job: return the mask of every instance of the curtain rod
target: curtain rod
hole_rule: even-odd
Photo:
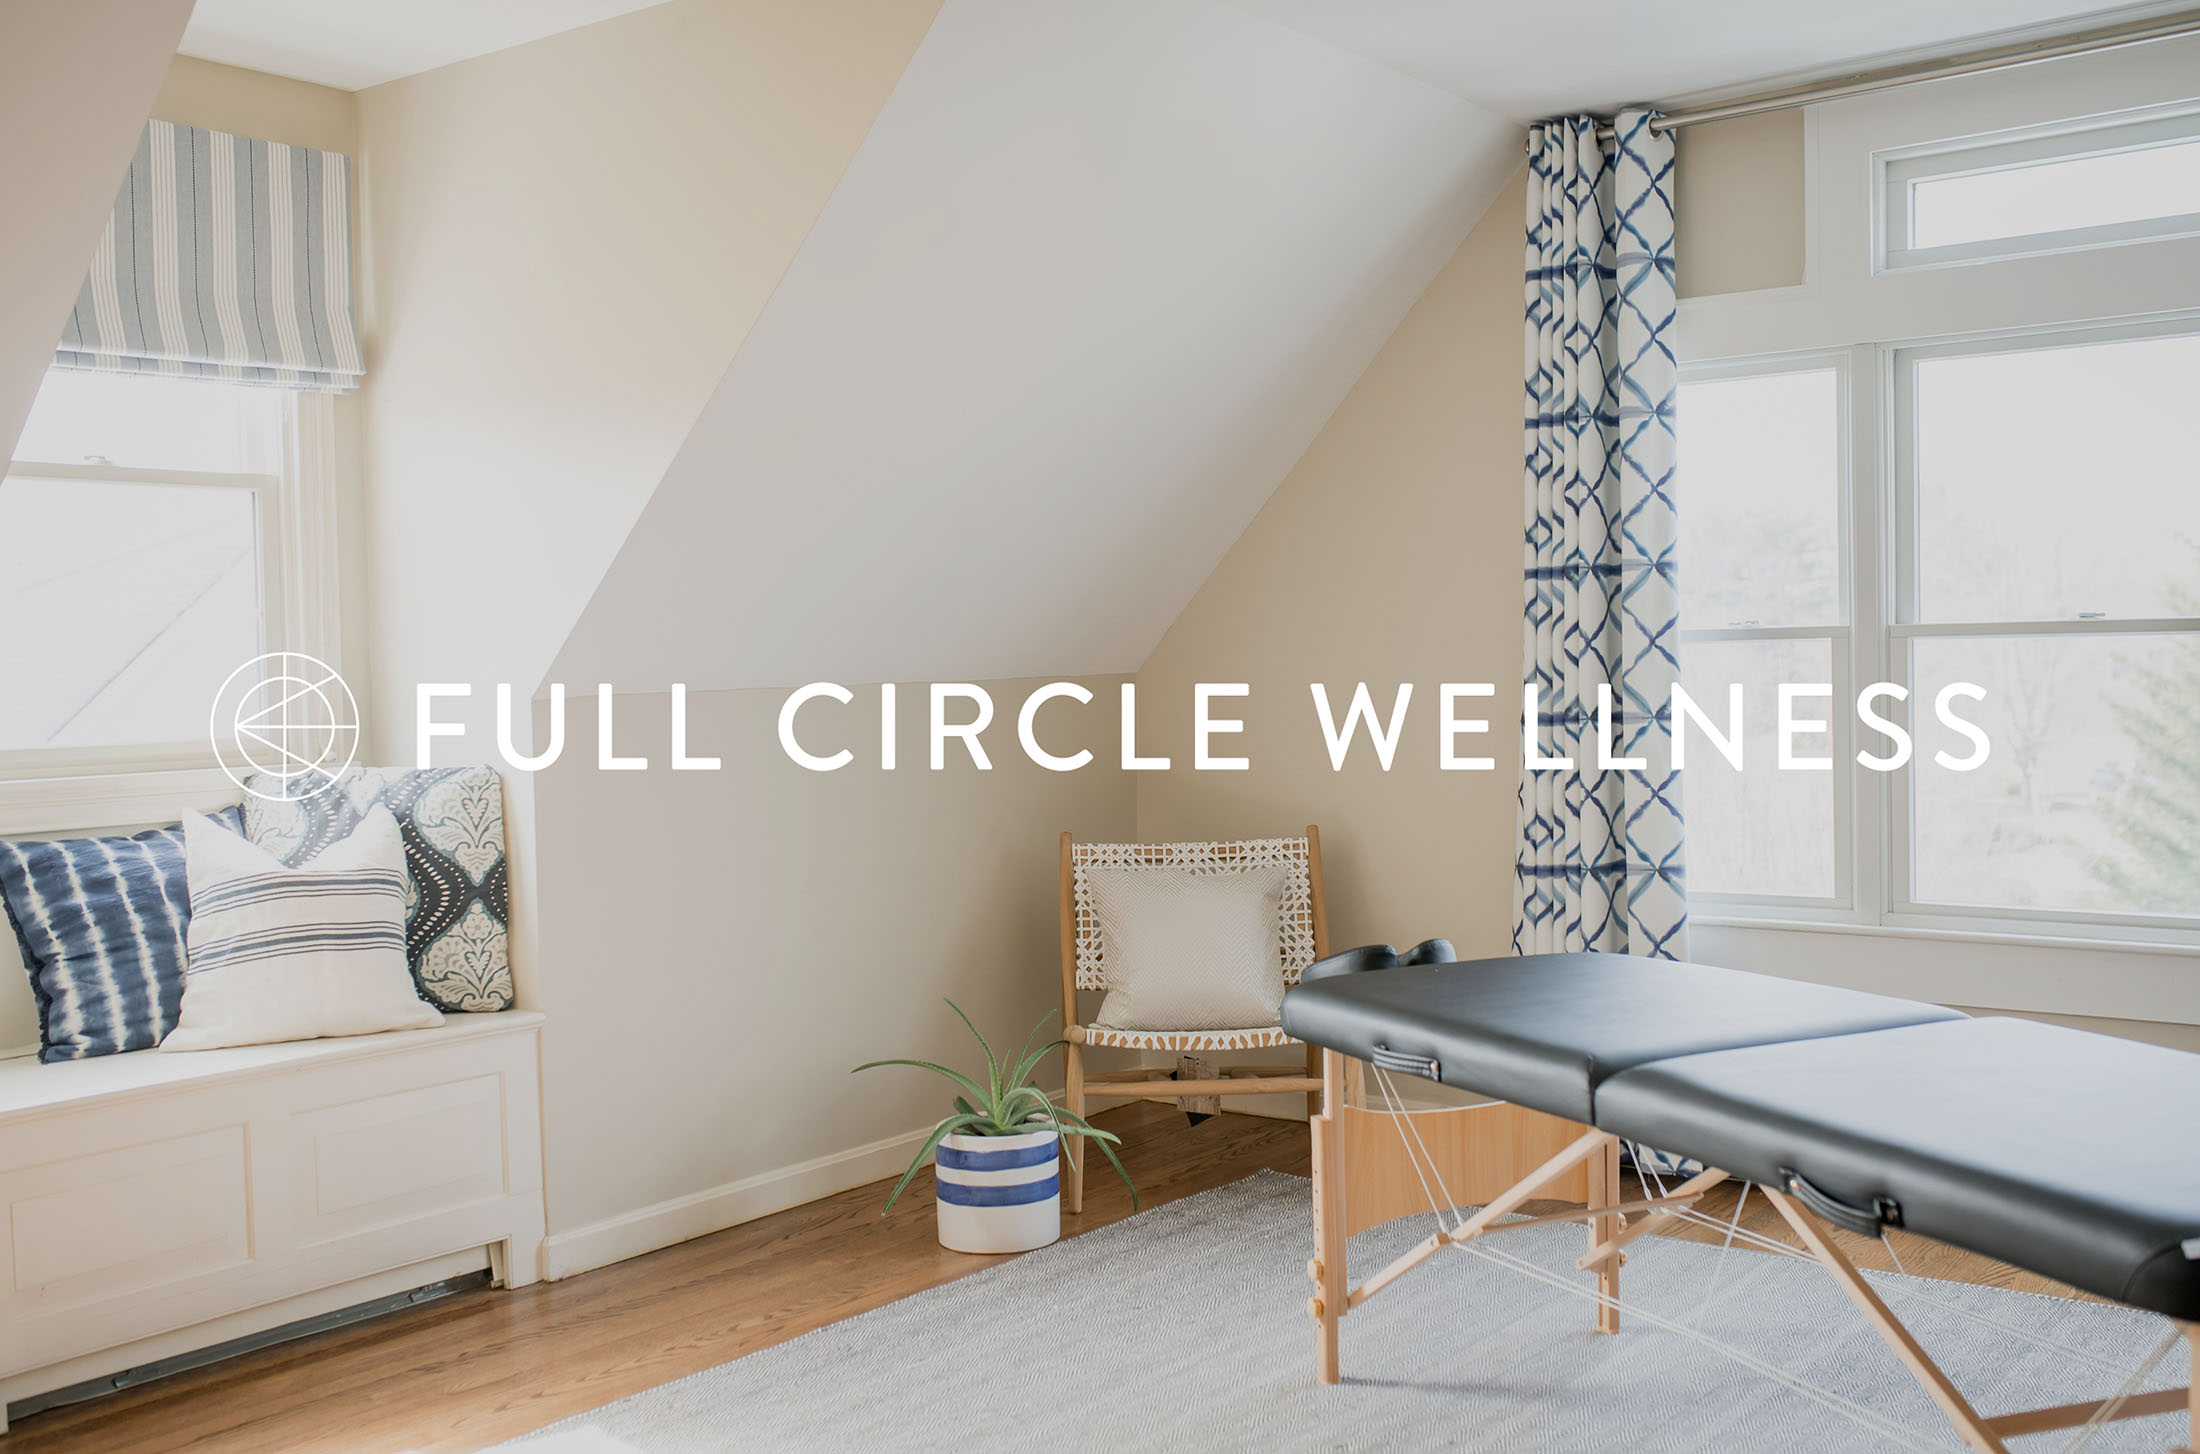
[[[1907,85],[1977,74],[2200,33],[2200,13],[2188,12],[2173,17],[2101,28],[2072,35],[1960,54],[1955,57],[1869,72],[1789,90],[1764,93],[1718,104],[1679,110],[1651,119],[1652,132],[1669,132],[1680,127],[1799,107]],[[1613,137],[1611,125],[1603,125],[1596,132],[1601,142]]]

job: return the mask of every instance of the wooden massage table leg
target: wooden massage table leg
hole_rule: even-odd
[[[1343,1116],[1338,1113],[1345,1102],[1346,1057],[1338,1051],[1321,1051],[1322,1091],[1320,1113],[1311,1118],[1315,1255],[1307,1270],[1316,1290],[1308,1306],[1317,1326],[1317,1370],[1320,1383],[1331,1386],[1340,1380],[1339,1323],[1347,1304],[1345,1194],[1343,1164]]]
[[[1588,1161],[1588,1210],[1598,1211],[1615,1206],[1620,1200],[1620,1142],[1612,1137]],[[1619,1296],[1619,1272],[1625,1256],[1614,1247],[1595,1263],[1597,1290],[1601,1298],[1616,1300]],[[1588,1242],[1592,1253],[1611,1242],[1621,1230],[1622,1218],[1614,1212],[1592,1218],[1588,1224]],[[1620,1312],[1613,1302],[1599,1302],[1597,1309],[1597,1330],[1610,1335],[1620,1330]]]
[[[1968,1445],[1984,1454],[2008,1454],[2006,1445],[1879,1297],[1818,1220],[1780,1191],[1768,1186],[1761,1188],[1810,1252],[1823,1265],[1880,1336],[1900,1358]]]
[[[1802,1240],[1807,1250],[1823,1265],[1934,1400],[1966,1443],[1983,1454],[2007,1454],[2006,1438],[2079,1427],[2095,1416],[2105,1399],[1981,1417],[1869,1285],[1815,1217],[1780,1191],[1769,1186],[1761,1188]],[[2194,1421],[2187,1440],[2200,1435],[2200,1329],[2186,1324],[2185,1334],[2192,1347],[2193,1377],[2190,1387],[2131,1395],[2107,1416],[2110,1421],[2183,1411]]]
[[[2188,1432],[2185,1454],[2200,1454],[2200,1324],[2182,1324],[2190,1355],[2190,1375],[2187,1393]]]

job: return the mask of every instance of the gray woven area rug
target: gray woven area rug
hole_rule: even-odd
[[[1344,1321],[1344,1385],[1317,1387],[1304,1270],[1311,1242],[1307,1181],[1266,1173],[1163,1207],[600,1409],[506,1446],[535,1454],[702,1454],[706,1451],[1237,1450],[1519,1451],[1960,1449],[1962,1445],[1904,1370],[1817,1266],[1771,1255],[1651,1238],[1629,1251],[1625,1300],[1690,1324],[1783,1370],[1859,1402],[1900,1427],[1899,1438],[1872,1432],[1676,1333],[1635,1320],[1616,1337],[1594,1334],[1591,1304],[1460,1251],[1443,1253]],[[1984,1413],[2105,1397],[2162,1341],[2167,1321],[2118,1308],[1884,1274],[1882,1293]],[[1487,1244],[1569,1276],[1585,1240],[1577,1226],[1527,1228]],[[2183,1418],[2166,1414],[2103,1427],[2087,1449],[2162,1452],[2185,1439]],[[1425,1236],[1432,1224],[1421,1218],[1375,1228],[1352,1242],[1358,1276]],[[2095,1360],[2093,1366],[1921,1301],[1926,1296]],[[2141,1388],[2182,1384],[2186,1353],[2181,1342]],[[2013,1441],[2022,1452],[2068,1448],[2067,1431]]]

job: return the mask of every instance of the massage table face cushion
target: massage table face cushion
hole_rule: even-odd
[[[1589,1124],[1597,1088],[1608,1076],[1648,1062],[1711,1051],[1965,1018],[1943,1007],[1727,969],[1623,955],[1577,953],[1383,968],[1384,957],[1355,949],[1337,960],[1360,954],[1369,971],[1314,975],[1284,996],[1281,1025],[1295,1039],[1401,1068],[1433,1060],[1440,1083]]]
[[[1852,1206],[1891,1197],[1906,1228],[2126,1303],[2188,1321],[2200,1321],[2200,1258],[2186,1255],[2186,1239],[2200,1239],[2200,1056],[2032,1021],[1981,1017],[1706,1053],[1641,1064],[1606,1079],[1597,1091],[1595,1125],[1616,1135],[1692,1156],[1751,1181],[1776,1185],[1787,1168]]]

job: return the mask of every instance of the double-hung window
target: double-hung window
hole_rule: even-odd
[[[2160,946],[2200,946],[2200,460],[2191,423],[2200,393],[2200,296],[2187,255],[2200,231],[2200,100],[2168,99],[2141,110],[1999,132],[1956,128],[2012,102],[1981,81],[1972,93],[1855,104],[1819,135],[1815,280],[1781,297],[1718,299],[1701,336],[1748,343],[1684,363],[1679,412],[1683,687],[1713,720],[1725,723],[1730,690],[1743,695],[1745,769],[1736,772],[1689,722],[1684,795],[1691,903],[1711,923],[1846,927]],[[1885,773],[1858,764],[1894,744],[1859,716],[1858,694],[1878,682],[1903,689],[1871,704],[1915,743],[1907,762]],[[1982,688],[1950,706],[1991,743],[1984,762],[1961,771],[1975,744],[1935,711],[1943,689]],[[1850,182],[1870,169],[1869,206]]]
[[[327,589],[324,518],[327,396],[204,379],[55,369],[48,373],[0,486],[0,779],[42,779],[211,766],[209,707],[225,676],[268,650],[328,651],[308,603]]]
[[[1741,693],[1740,769],[1688,729],[1684,802],[1690,827],[1688,868],[1692,898],[1741,899],[1793,907],[1845,905],[1849,900],[1851,826],[1843,758],[1848,726],[1825,698],[1791,698],[1791,720],[1826,723],[1823,731],[1798,731],[1785,746],[1796,761],[1828,762],[1829,767],[1777,770],[1783,745],[1777,708],[1781,684],[1826,684],[1835,697],[1847,695],[1851,638],[1846,513],[1846,358],[1822,355],[1760,360],[1690,372],[1678,397],[1686,487],[1681,588],[1683,687],[1714,721],[1727,725],[1733,692]]]
[[[2200,469],[2192,450],[2192,402],[2200,397],[2200,319],[2175,319],[1892,350],[1894,524],[1889,665],[1896,680],[1975,683],[1987,693],[1972,713],[1995,747],[1976,772],[1916,771],[1892,800],[1892,912],[2071,922],[2138,930],[2200,927]],[[1920,753],[1968,751],[1927,715],[1918,732]]]

